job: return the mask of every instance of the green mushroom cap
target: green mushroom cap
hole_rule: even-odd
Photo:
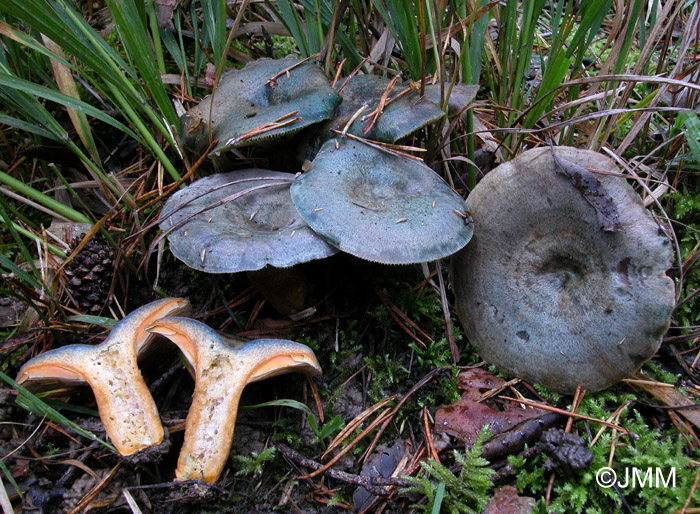
[[[321,70],[311,63],[304,63],[271,80],[276,75],[299,61],[294,57],[290,56],[283,59],[277,60],[263,58],[250,63],[244,69],[229,71],[223,75],[215,92],[204,99],[181,118],[181,135],[184,146],[194,152],[202,152],[210,145],[209,126],[211,124],[211,138],[219,141],[212,152],[219,153],[232,148],[256,145],[297,132],[308,126],[331,118],[342,97],[331,87]],[[289,124],[253,135],[251,131],[276,122]]]
[[[337,252],[306,225],[291,201],[289,185],[294,178],[292,174],[259,169],[249,169],[204,177],[175,194],[166,202],[159,219],[159,226],[167,233],[171,252],[191,268],[210,273],[228,273],[257,270],[269,265],[274,267],[285,268],[300,263],[329,256]]]
[[[619,172],[612,160],[595,152],[567,147],[531,149],[488,173],[467,198],[473,208],[475,235],[470,244],[452,258],[451,273],[458,314],[470,341],[484,359],[507,372],[562,393],[573,393],[579,384],[588,391],[602,390],[639,369],[659,348],[662,337],[668,327],[674,303],[674,282],[665,274],[673,262],[669,238],[644,207],[640,198],[622,177],[589,171]],[[601,224],[601,214],[607,215],[615,223]],[[568,177],[564,166],[573,171]]]
[[[427,85],[424,89],[424,97],[417,92],[409,89],[407,84],[397,83],[388,94],[384,108],[378,118],[372,124],[373,113],[387,89],[391,80],[375,75],[355,75],[345,83],[341,79],[336,86],[340,91],[342,101],[334,117],[312,133],[308,134],[301,143],[300,160],[312,159],[324,142],[336,136],[332,130],[342,131],[360,108],[367,106],[348,128],[347,132],[356,136],[387,143],[394,143],[409,136],[420,129],[438,122],[444,118],[445,114],[440,105],[441,94],[450,94],[447,105],[449,116],[457,114],[472,101],[477,91],[477,86],[464,84],[454,84],[450,92],[450,84],[438,84]],[[370,129],[365,133],[365,127]]]
[[[300,214],[311,228],[341,250],[367,260],[388,264],[405,264],[431,261],[450,255],[465,246],[472,236],[472,229],[464,200],[432,170],[422,163],[386,152],[360,142],[344,139],[330,140],[322,147],[313,162],[313,169],[297,178],[291,186],[292,198]]]
[[[354,135],[382,142],[393,143],[428,125],[435,123],[443,118],[445,114],[438,104],[425,97],[421,97],[412,90],[385,107],[370,130],[364,134],[363,129],[371,120],[356,119],[347,131]],[[368,107],[362,114],[368,115],[376,108],[390,81],[386,78],[373,75],[354,75],[343,88],[341,92],[343,100],[330,127],[341,131],[358,109],[367,103]],[[389,94],[388,99],[393,97],[409,86],[397,84]]]

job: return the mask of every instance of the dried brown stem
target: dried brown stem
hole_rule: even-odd
[[[397,478],[373,477],[366,477],[332,469],[327,469],[321,464],[305,457],[284,445],[277,442],[276,447],[284,457],[299,465],[316,470],[323,473],[332,478],[363,487],[372,494],[379,496],[388,496],[392,491],[386,488],[394,486],[408,487],[412,485],[410,482]],[[312,474],[301,478],[306,478],[314,475]]]
[[[316,53],[282,70],[266,81],[265,84],[275,88],[277,79],[284,75],[288,76],[290,71],[315,58],[319,57],[320,53]]]
[[[629,431],[621,426],[599,419],[579,414],[554,407],[549,405],[531,401],[518,399],[505,396],[499,396],[500,399],[512,401],[528,406],[535,407],[540,409],[558,413],[567,416],[575,418],[582,419],[598,423],[622,432],[625,435],[629,435]]]

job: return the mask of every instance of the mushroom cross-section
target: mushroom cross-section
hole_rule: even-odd
[[[386,152],[360,142],[337,138],[323,145],[313,162],[313,169],[297,178],[292,185],[291,194],[296,208],[312,229],[341,250],[367,260],[389,264],[405,264],[432,261],[452,254],[466,245],[473,233],[465,202],[435,172],[422,163]]]
[[[452,258],[451,271],[458,313],[470,342],[477,347],[482,357],[505,371],[563,393],[573,393],[578,384],[590,391],[602,390],[637,370],[658,348],[669,323],[674,303],[674,283],[665,273],[673,262],[670,242],[664,231],[645,209],[640,198],[623,178],[609,174],[619,172],[611,160],[595,152],[565,147],[531,149],[487,174],[467,198],[474,211],[475,236],[467,247]]]
[[[169,298],[150,303],[134,311],[118,323],[104,342],[96,346],[80,345],[70,345],[43,353],[27,362],[19,371],[17,382],[31,390],[36,390],[63,385],[89,384],[94,393],[101,418],[108,436],[119,452],[126,456],[153,445],[159,444],[164,438],[164,431],[153,399],[137,366],[137,359],[147,348],[153,336],[144,329],[161,317],[180,314],[188,315],[191,307],[185,299]]]
[[[228,273],[258,270],[268,265],[282,269],[300,263],[329,256],[337,252],[308,227],[293,205],[290,195],[290,184],[294,177],[290,174],[259,169],[249,169],[205,177],[173,195],[166,203],[160,215],[159,224],[168,236],[170,248],[174,255],[190,267],[209,273]]]
[[[310,125],[331,118],[341,98],[330,85],[321,70],[311,63],[303,63],[295,67],[298,60],[292,56],[277,60],[263,58],[250,63],[241,70],[234,70],[224,74],[214,94],[207,97],[181,118],[183,145],[195,152],[202,152],[209,146],[210,140],[219,140],[213,151],[218,153],[234,148],[261,144],[272,139],[295,133]]]
[[[270,339],[254,341],[242,344],[220,335],[204,324],[187,318],[170,317],[159,320],[147,329],[152,333],[167,337],[181,349],[195,374],[195,389],[191,407],[186,421],[185,438],[176,469],[176,479],[181,481],[199,479],[212,483],[216,481],[227,460],[232,441],[239,400],[244,387],[249,383],[292,371],[304,372],[310,375],[317,375],[322,372],[312,350],[305,345],[291,341]]]

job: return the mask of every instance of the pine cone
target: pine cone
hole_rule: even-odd
[[[66,288],[81,310],[94,314],[99,313],[105,305],[109,291],[113,273],[113,252],[103,236],[98,234],[89,241],[86,245],[65,268],[65,273],[68,277]],[[82,240],[82,236],[74,239],[71,243],[71,252],[77,247]]]

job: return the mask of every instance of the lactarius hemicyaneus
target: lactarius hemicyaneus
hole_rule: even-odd
[[[154,336],[144,329],[160,318],[168,315],[189,314],[191,305],[185,299],[169,298],[150,303],[134,311],[119,322],[104,341],[97,346],[81,345],[70,345],[46,352],[29,361],[20,369],[17,382],[33,391],[67,385],[87,384],[92,388],[106,433],[120,454],[127,456],[145,448],[161,443],[164,437],[164,432],[156,406],[137,365],[137,359],[147,348]]]
[[[186,420],[185,436],[176,471],[176,479],[181,481],[199,479],[212,483],[216,481],[227,460],[232,441],[238,406],[242,391],[247,384],[273,376],[293,371],[300,371],[312,375],[321,374],[321,369],[312,350],[305,345],[287,340],[260,340],[244,343],[226,338],[200,322],[186,318],[170,317],[160,319],[147,329],[152,333],[167,337],[181,349],[195,374],[195,388],[191,407]]]
[[[385,264],[406,264],[432,261],[451,255],[465,246],[472,236],[472,227],[465,202],[440,176],[423,163],[387,152],[361,142],[341,138],[326,142],[314,159],[312,169],[295,179],[291,187],[291,197],[299,213],[312,229],[338,249],[364,259]]]
[[[290,185],[294,178],[292,174],[260,169],[248,169],[208,176],[175,193],[167,202],[160,215],[159,224],[168,237],[170,248],[174,255],[190,267],[209,273],[229,273],[258,270],[265,267],[286,268],[300,263],[329,256],[337,252],[310,229],[296,209],[290,197]]]
[[[610,159],[595,152],[566,147],[531,149],[488,173],[469,195],[468,202],[474,213],[474,239],[452,259],[451,272],[459,316],[471,343],[477,347],[482,357],[507,372],[562,393],[573,393],[578,385],[592,392],[603,389],[633,373],[655,353],[669,324],[674,302],[674,282],[665,274],[673,262],[670,242],[662,226],[648,213],[639,197]]]
[[[207,148],[212,139],[219,141],[212,153],[221,153],[233,148],[264,145],[273,141],[277,142],[312,125],[331,118],[342,98],[330,85],[322,70],[312,63],[300,61],[292,55],[278,60],[262,58],[250,63],[240,70],[233,70],[223,74],[215,92],[204,99],[181,118],[181,134],[183,145],[197,154]]]

